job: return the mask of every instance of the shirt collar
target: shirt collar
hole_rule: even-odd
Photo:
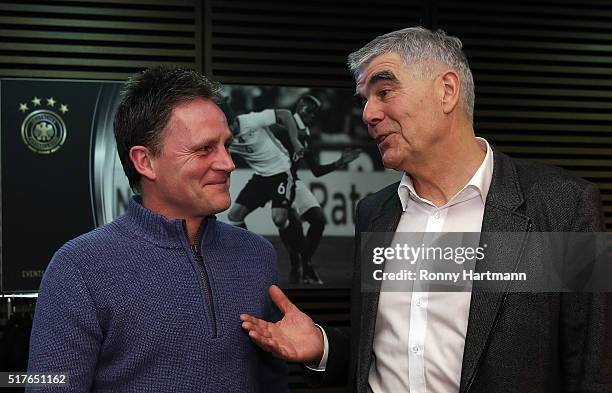
[[[482,201],[485,203],[489,190],[492,179],[493,169],[494,163],[492,150],[488,142],[484,138],[476,137],[481,148],[486,149],[486,154],[482,163],[472,177],[449,201],[450,204],[456,197],[464,192],[468,188],[472,188],[478,191]],[[398,193],[404,211],[405,211],[411,196],[418,200],[423,200],[416,192],[411,177],[406,173],[404,173],[400,182]]]

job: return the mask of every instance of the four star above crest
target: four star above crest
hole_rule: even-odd
[[[30,100],[34,107],[41,106],[42,99],[34,95],[34,99]],[[50,98],[46,98],[46,105],[49,107],[54,107],[57,102],[53,97],[48,97]],[[60,103],[59,107],[59,111],[63,114],[69,112],[69,108],[67,104],[62,104]],[[28,106],[27,102],[19,104],[19,110],[23,113],[31,109]]]

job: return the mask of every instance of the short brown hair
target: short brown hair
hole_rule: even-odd
[[[150,149],[153,154],[158,154],[161,149],[165,129],[170,119],[172,111],[177,105],[190,101],[196,98],[203,98],[217,103],[221,101],[220,84],[202,75],[196,71],[168,66],[158,66],[133,75],[128,80],[122,92],[122,100],[115,115],[114,124],[114,130],[118,154],[132,190],[140,192],[140,175],[136,170],[129,156],[130,149],[134,146],[144,146]]]

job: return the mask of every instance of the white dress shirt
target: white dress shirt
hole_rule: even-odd
[[[373,357],[368,380],[373,393],[409,392],[414,393],[458,393],[461,374],[463,354],[470,306],[471,292],[401,292],[384,290],[387,283],[383,281],[380,294],[373,346]],[[431,202],[419,196],[414,189],[411,178],[406,173],[402,178],[398,191],[403,210],[396,232],[480,232],[486,200],[492,177],[493,167],[493,154],[486,140],[477,138],[486,155],[480,166],[469,182],[443,206],[437,207]],[[328,353],[327,338],[323,330],[325,345],[324,357],[318,366],[309,368],[324,372]]]

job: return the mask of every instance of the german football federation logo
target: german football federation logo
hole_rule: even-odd
[[[46,106],[42,109],[41,98],[35,97],[30,101],[32,104],[32,110],[24,119],[21,126],[21,135],[24,142],[29,149],[40,154],[50,154],[56,152],[63,144],[66,138],[67,129],[63,119],[59,114],[55,112],[55,104],[58,102],[52,97],[46,99]],[[23,114],[31,110],[27,103],[20,103],[19,109]],[[63,104],[59,104],[58,111],[65,115],[69,110],[67,105]]]

